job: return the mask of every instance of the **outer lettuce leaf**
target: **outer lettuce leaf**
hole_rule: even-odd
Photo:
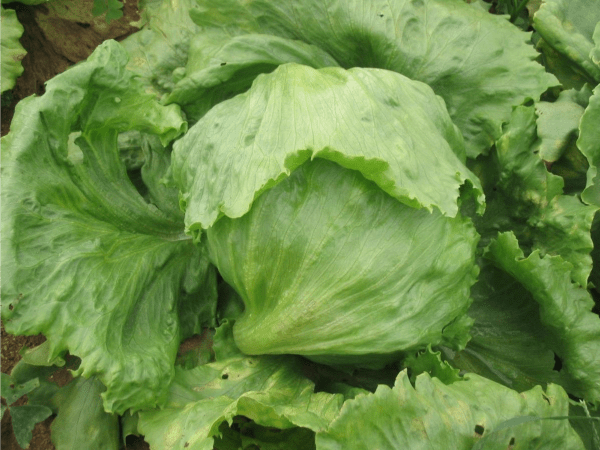
[[[196,2],[192,0],[141,0],[138,7],[141,11],[141,21],[142,29],[125,39],[121,43],[130,56],[128,69],[136,73],[149,91],[161,96],[169,93],[184,75],[190,42],[193,36],[200,32],[200,28],[189,18],[189,11]]]
[[[67,350],[83,359],[78,373],[88,377],[96,374],[108,388],[103,395],[107,411],[121,413],[128,408],[151,407],[165,400],[168,384],[174,375],[173,365],[182,332],[178,323],[178,310],[187,307],[183,304],[203,298],[215,304],[215,292],[206,294],[202,289],[214,289],[214,281],[206,288],[200,283],[215,276],[206,259],[184,234],[181,216],[171,216],[143,199],[128,178],[117,147],[117,133],[134,128],[157,136],[165,144],[186,129],[176,106],[161,107],[125,69],[128,57],[115,41],[107,41],[100,46],[89,59],[48,82],[45,96],[27,98],[18,105],[11,132],[3,141],[2,209],[3,321],[8,332],[15,334],[45,334],[51,344],[52,358]]]
[[[459,374],[459,370],[454,368],[446,361],[442,359],[440,351],[434,352],[429,346],[427,349],[416,354],[410,355],[403,361],[403,365],[408,368],[410,381],[414,384],[418,375],[425,372],[429,373],[429,375],[438,379],[445,384],[450,384],[454,382],[462,380]]]
[[[461,217],[450,218],[405,206],[389,196],[359,174],[323,160],[316,160],[300,167],[288,178],[262,195],[245,216],[237,219],[222,218],[207,231],[208,252],[224,279],[235,288],[245,302],[245,310],[234,326],[235,343],[247,354],[300,354],[327,364],[361,364],[380,366],[394,359],[395,353],[437,344],[445,339],[445,327],[455,321],[460,322],[460,335],[465,336],[470,322],[461,320],[470,303],[469,290],[478,272],[473,260],[478,238],[470,221]]]
[[[568,59],[573,68],[586,77],[588,82],[600,82],[600,66],[590,58],[594,48],[594,34],[595,28],[600,20],[600,6],[596,0],[546,0],[534,16],[534,26],[536,30],[549,45]]]
[[[536,49],[541,53],[539,59],[540,63],[545,67],[547,71],[557,77],[561,85],[565,89],[579,89],[593,81],[582,71],[576,66],[572,64],[570,60],[564,55],[558,52],[536,33],[532,37],[537,39],[535,42]]]
[[[173,155],[173,175],[182,192],[182,203],[186,210],[186,227],[192,231],[211,227],[222,213],[229,217],[240,217],[248,211],[257,196],[282,180],[305,161],[317,157],[334,161],[346,168],[360,171],[366,178],[375,181],[382,190],[406,204],[416,207],[437,208],[445,214],[455,216],[458,210],[457,201],[460,186],[467,180],[478,189],[478,179],[463,165],[464,151],[462,138],[447,114],[443,101],[424,84],[412,81],[394,72],[374,69],[351,69],[329,68],[316,70],[306,66],[290,64],[280,67],[271,74],[259,76],[249,91],[216,106],[177,143]]]
[[[589,168],[587,174],[587,182],[586,187],[581,196],[586,203],[600,207],[600,113],[600,84],[594,90],[594,94],[590,97],[589,104],[584,113],[581,119],[580,126],[580,133],[577,145],[581,151],[587,158],[589,162]]]
[[[586,85],[580,92],[573,89],[562,91],[555,102],[539,102],[535,104],[537,115],[537,132],[541,142],[539,150],[539,155],[544,161],[555,162],[573,145],[577,138],[580,120],[587,106],[592,92]]]
[[[380,386],[374,394],[362,395],[345,403],[338,417],[326,431],[317,433],[316,441],[318,450],[367,449],[395,449],[406,448],[415,449],[450,448],[460,450],[468,450],[478,448],[494,449],[519,448],[540,448],[585,449],[582,442],[567,420],[535,420],[535,419],[568,415],[568,397],[562,388],[551,384],[545,393],[539,386],[521,394],[474,374],[469,375],[465,380],[446,385],[441,381],[426,374],[418,376],[414,388],[404,370],[399,376],[394,387]],[[521,417],[533,420],[500,432],[503,424],[507,420]],[[479,441],[486,439],[486,446],[477,446]]]
[[[307,65],[315,68],[339,66],[334,59],[318,47],[300,41],[260,34],[254,34],[231,37],[208,33],[201,33],[192,41],[189,58],[186,69],[186,77],[177,83],[173,91],[167,98],[168,103],[174,102],[182,106],[191,120],[198,120],[215,104],[247,90],[258,74],[273,71],[278,65],[290,62]]]
[[[52,424],[52,443],[59,449],[75,449],[90,448],[106,450],[118,450],[120,446],[119,437],[119,421],[118,416],[104,412],[101,393],[106,389],[97,378],[93,377],[86,379],[78,377],[62,388],[55,398],[58,405],[58,414]]]
[[[527,251],[537,249],[543,254],[560,255],[573,265],[572,276],[581,286],[586,286],[592,263],[590,252],[593,246],[590,234],[591,225],[597,207],[584,205],[576,196],[562,195],[563,181],[561,177],[548,172],[544,163],[538,156],[535,112],[533,107],[517,107],[513,113],[512,117],[496,147],[496,153],[486,160],[480,159],[481,166],[473,170],[481,173],[484,180],[487,203],[486,213],[481,220],[476,220],[476,225],[485,242],[494,237],[498,231],[513,231]]]
[[[20,43],[19,40],[24,31],[23,27],[19,22],[15,11],[11,9],[5,9],[0,6],[1,14],[1,77],[0,75],[1,83],[0,92],[3,92],[14,87],[16,80],[23,72],[21,61],[27,53]]]
[[[465,137],[468,155],[474,157],[490,148],[494,140],[500,136],[502,122],[508,120],[512,106],[520,104],[527,98],[537,99],[549,86],[557,84],[554,77],[544,72],[542,67],[533,61],[538,55],[528,43],[529,37],[504,19],[468,5],[461,0],[390,1],[380,0],[307,0],[299,1],[277,0],[201,0],[190,16],[204,29],[213,29],[233,36],[250,33],[263,33],[299,40],[318,46],[329,54],[343,67],[374,67],[392,70],[430,85],[437,94],[444,98],[451,116]]]
[[[486,255],[496,265],[508,273],[529,291],[534,299],[539,305],[539,315],[541,322],[548,331],[546,341],[562,360],[561,375],[568,380],[570,392],[586,400],[593,402],[600,402],[600,360],[596,357],[600,352],[600,318],[591,311],[594,303],[589,293],[580,286],[571,282],[572,265],[558,256],[547,255],[542,258],[537,250],[525,258],[513,233],[502,233],[490,246]]]
[[[478,374],[520,392],[532,388],[537,385],[545,385],[550,382],[560,384],[569,392],[569,382],[554,369],[556,361],[552,343],[552,331],[547,329],[541,321],[538,304],[529,292],[514,278],[488,261],[484,260],[480,262],[481,270],[478,281],[471,290],[473,302],[467,313],[475,320],[471,332],[472,338],[464,350],[457,353],[445,348],[442,349],[445,357],[449,359],[453,366],[465,371]]]
[[[138,428],[150,445],[166,450],[185,447],[192,450],[213,448],[213,437],[218,434],[220,425],[226,421],[231,423],[234,417],[242,415],[263,426],[285,429],[300,426],[315,431],[324,430],[338,413],[343,401],[341,394],[314,393],[314,384],[302,375],[302,360],[294,357],[276,357],[272,356],[252,357],[245,356],[236,349],[231,332],[231,325],[227,323],[220,327],[215,336],[217,361],[188,371],[178,369],[165,409],[140,412]]]

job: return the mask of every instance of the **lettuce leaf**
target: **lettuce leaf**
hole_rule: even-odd
[[[451,118],[464,135],[468,154],[471,158],[487,151],[502,132],[500,125],[510,117],[511,108],[529,98],[537,99],[549,86],[557,84],[556,79],[533,61],[538,55],[529,43],[529,37],[504,19],[468,5],[460,0],[395,1],[337,0],[292,2],[280,0],[201,0],[189,14],[202,29],[231,37],[254,33],[268,34],[302,41],[319,47],[330,55],[344,68],[369,67],[388,69],[427,84],[446,101]]]
[[[324,430],[338,413],[343,401],[342,394],[315,393],[313,383],[302,374],[302,359],[291,356],[264,356],[256,357],[246,356],[237,350],[233,341],[231,323],[227,322],[219,327],[215,336],[216,361],[187,371],[178,368],[165,409],[139,412],[138,428],[150,445],[166,450],[185,447],[191,450],[213,450],[214,437],[220,434],[219,427],[224,422],[232,423],[233,418],[240,415],[252,420],[259,425],[280,429],[293,429],[298,426],[314,431]]]
[[[106,411],[120,413],[129,408],[150,407],[165,401],[168,384],[175,374],[173,364],[182,333],[180,328],[178,310],[204,311],[204,317],[195,320],[208,324],[212,323],[216,306],[215,271],[183,232],[182,216],[170,214],[142,197],[128,177],[117,147],[119,133],[133,128],[154,135],[165,144],[187,129],[176,106],[162,107],[126,69],[127,55],[115,41],[105,41],[88,60],[49,81],[43,97],[30,97],[19,103],[10,133],[2,141],[2,237],[3,293],[2,318],[7,331],[14,334],[45,334],[50,342],[53,357],[67,351],[82,358],[78,373],[88,377],[95,375],[108,387],[103,394]],[[190,324],[187,333],[198,325]]]
[[[359,395],[356,399],[345,402],[339,415],[326,431],[317,433],[316,442],[320,450],[392,448],[429,449],[433,448],[472,449],[480,448],[501,449],[515,447],[531,448],[535,446],[541,448],[584,449],[583,444],[575,431],[571,428],[567,419],[569,404],[565,391],[557,385],[549,385],[545,393],[539,386],[527,392],[519,393],[474,374],[467,375],[464,380],[447,385],[438,379],[425,373],[418,376],[414,388],[410,383],[407,371],[399,373],[394,387],[380,386],[374,394]],[[523,418],[522,424],[502,430],[502,426],[509,420]],[[487,444],[477,447],[484,439]],[[553,418],[560,420],[542,420]]]
[[[27,53],[20,43],[19,40],[24,31],[23,27],[18,20],[16,13],[13,9],[6,9],[0,6],[2,23],[1,30],[1,82],[0,93],[15,87],[16,80],[23,72],[21,61]]]
[[[600,121],[600,84],[594,90],[592,97],[590,97],[589,104],[584,112],[580,122],[580,134],[577,142],[577,146],[589,161],[589,168],[587,174],[587,178],[586,187],[580,196],[586,203],[600,207],[600,133],[598,125]]]
[[[559,255],[573,265],[572,275],[574,280],[585,288],[591,270],[592,262],[590,255],[593,245],[590,234],[591,225],[597,207],[584,204],[576,195],[563,195],[564,180],[560,177],[549,172],[539,155],[535,108],[522,106],[515,108],[510,122],[506,125],[504,133],[489,158],[480,158],[473,170],[481,175],[484,181],[487,204],[486,212],[481,219],[474,216],[477,228],[486,245],[498,232],[513,231],[526,253],[537,249],[542,254]]]
[[[539,318],[546,330],[544,342],[548,344],[562,360],[561,376],[566,377],[570,392],[586,400],[593,402],[600,402],[600,362],[596,357],[600,349],[600,318],[591,311],[594,303],[589,292],[570,280],[571,264],[565,261],[559,256],[549,256],[541,257],[539,252],[535,251],[525,258],[514,235],[510,233],[502,233],[489,247],[486,257],[517,280],[528,291],[539,306]]]
[[[473,188],[478,202],[483,203],[478,180],[464,165],[465,156],[462,137],[449,118],[443,101],[424,84],[387,70],[326,68],[317,70],[297,64],[280,65],[272,74],[259,76],[249,91],[217,105],[181,139],[176,143],[173,155],[173,176],[181,191],[181,202],[186,211],[186,227],[193,232],[210,227],[222,214],[234,218],[247,213],[256,197],[282,180],[305,161],[317,157],[334,161],[346,168],[360,171],[366,178],[375,181],[382,190],[406,204],[415,207],[436,208],[448,216],[456,216],[458,209],[459,187],[467,181]]]
[[[600,65],[592,59],[597,43],[594,39],[595,28],[600,20],[600,5],[594,0],[546,0],[534,16],[534,25],[536,30],[549,45],[568,60],[571,67],[581,74],[585,80],[594,84],[600,81]]]

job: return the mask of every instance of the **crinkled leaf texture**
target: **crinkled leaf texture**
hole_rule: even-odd
[[[186,69],[186,77],[177,83],[172,92],[165,100],[169,103],[173,102],[182,106],[190,120],[198,120],[215,104],[247,90],[258,74],[272,72],[279,64],[292,63],[302,64],[317,68],[338,66],[337,62],[319,47],[296,40],[261,34],[250,34],[233,37],[210,33],[200,33],[192,41]]]
[[[593,403],[600,401],[600,361],[597,357],[600,352],[600,318],[590,310],[595,306],[591,295],[582,287],[571,281],[571,271],[573,266],[558,256],[547,255],[541,258],[539,251],[534,251],[526,259],[513,233],[502,233],[489,247],[486,255],[495,265],[508,273],[522,285],[539,305],[539,318],[547,332],[545,333],[546,341],[562,361],[561,377],[565,377],[569,392]]]
[[[556,79],[533,61],[538,55],[529,43],[529,34],[523,33],[503,18],[489,14],[481,9],[471,7],[461,0],[388,1],[384,0],[306,0],[300,1],[278,0],[200,0],[191,12],[191,17],[205,32],[220,33],[226,38],[235,39],[239,35],[262,33],[297,40],[319,47],[330,55],[342,67],[372,67],[392,70],[430,85],[445,101],[451,116],[465,137],[468,155],[474,157],[488,150],[501,133],[501,124],[510,117],[511,108],[529,98],[537,99],[549,86],[557,84]]]
[[[486,159],[480,158],[478,162],[481,166],[474,170],[483,174],[487,204],[486,211],[482,218],[475,218],[477,228],[486,243],[500,231],[513,231],[526,251],[539,250],[541,254],[559,255],[574,266],[570,274],[581,286],[585,287],[591,270],[592,262],[590,255],[593,245],[590,234],[591,226],[597,207],[584,204],[576,195],[563,195],[564,182],[561,177],[550,173],[538,155],[535,108],[522,106],[515,108],[511,118],[496,146],[496,152]]]
[[[219,434],[219,426],[226,421],[230,423],[235,416],[242,415],[263,426],[281,429],[303,427],[313,431],[324,430],[338,414],[343,402],[342,394],[315,393],[313,383],[302,375],[303,360],[292,356],[267,356],[253,357],[242,354],[235,346],[232,335],[231,324],[226,322],[217,331],[215,338],[216,361],[187,371],[178,368],[166,407],[161,410],[144,411],[139,413],[138,429],[153,448],[169,449],[212,450],[214,437]]]
[[[16,80],[21,74],[23,70],[21,62],[26,53],[19,40],[24,30],[17,18],[16,12],[12,9],[6,9],[0,6],[1,14],[1,76],[1,86],[0,91],[3,92],[14,87]]]
[[[562,195],[563,180],[548,171],[537,153],[536,115],[533,107],[517,107],[494,151],[488,158],[479,158],[475,172],[481,173],[487,200],[487,208],[482,218],[474,220],[484,243],[496,242],[498,231],[509,231],[517,237],[512,248],[516,255],[531,255],[530,265],[508,270],[503,266],[496,267],[488,260],[478,260],[481,270],[478,281],[471,290],[474,301],[468,312],[475,322],[471,331],[472,338],[465,349],[457,354],[450,351],[443,351],[456,367],[479,374],[519,391],[550,382],[560,384],[571,393],[582,393],[581,381],[574,381],[574,375],[565,367],[562,371],[557,363],[569,352],[572,365],[576,354],[594,353],[598,334],[593,332],[595,317],[590,311],[592,303],[585,291],[592,266],[590,254],[593,244],[590,231],[597,208],[583,203],[577,196]],[[573,311],[564,314],[561,321],[578,313],[585,317],[578,326],[587,323],[588,333],[566,332],[572,325],[548,325],[544,310],[552,303]],[[551,280],[561,279],[561,288],[550,292],[554,299],[540,299],[540,294],[528,284],[537,279],[540,286]],[[594,365],[580,360],[580,369],[588,371],[586,385],[592,388],[599,381]],[[537,117],[538,122],[547,118]],[[572,285],[573,280],[580,286]]]
[[[470,303],[469,290],[477,275],[474,257],[478,237],[470,221],[462,217],[448,218],[435,211],[417,210],[397,202],[357,172],[344,169],[331,162],[317,159],[300,167],[289,177],[257,199],[249,213],[238,219],[222,218],[207,231],[209,254],[225,280],[235,288],[245,303],[244,314],[235,322],[234,333],[237,345],[247,354],[302,354],[316,361],[331,364],[383,365],[400,352],[440,343],[444,338],[445,327],[457,321],[462,325],[461,334],[466,336],[469,323],[461,321]]]
[[[571,427],[565,417],[561,420],[536,420],[497,432],[506,420],[523,417],[542,418],[568,416],[568,397],[563,389],[555,385],[549,385],[545,393],[539,386],[529,391],[519,393],[474,374],[470,374],[463,380],[447,385],[438,379],[425,374],[418,376],[414,388],[410,383],[407,371],[399,373],[394,387],[380,386],[374,394],[361,395],[345,403],[339,415],[326,431],[317,433],[316,441],[318,450],[373,449],[397,449],[406,448],[411,450],[452,448],[458,450],[472,450],[482,438],[487,440],[485,449],[537,448],[583,450],[584,446],[576,432]]]
[[[122,41],[121,44],[129,54],[128,69],[137,74],[149,92],[153,92],[159,97],[171,92],[175,85],[184,75],[190,41],[201,29],[189,18],[189,10],[195,5],[195,0],[141,0],[138,5],[141,12],[141,24],[143,28]]]
[[[590,97],[588,106],[584,112],[580,122],[580,134],[577,143],[578,147],[588,160],[589,166],[587,177],[586,187],[581,196],[586,203],[600,207],[600,84],[594,90],[592,97]]]
[[[214,273],[206,260],[183,232],[182,216],[168,214],[141,196],[130,181],[118,154],[117,139],[119,133],[133,128],[157,136],[165,144],[187,129],[176,106],[162,107],[126,69],[127,55],[115,41],[105,41],[88,60],[51,79],[42,98],[30,97],[19,104],[12,125],[12,132],[2,142],[2,217],[3,321],[8,332],[15,334],[45,334],[51,344],[52,357],[67,351],[82,358],[79,373],[87,377],[96,374],[108,388],[103,395],[107,411],[122,412],[128,408],[150,407],[165,400],[168,385],[174,374],[174,362],[181,335],[178,312],[188,302],[215,302]],[[210,321],[215,309],[210,307],[202,321]]]
[[[260,75],[249,91],[217,105],[181,139],[175,143],[173,155],[173,175],[182,192],[182,204],[186,210],[186,227],[192,231],[210,227],[222,214],[234,218],[246,214],[256,197],[282,180],[303,163],[316,157],[331,160],[346,168],[360,171],[364,177],[377,183],[381,189],[402,202],[415,207],[437,208],[448,216],[456,216],[458,209],[459,188],[465,183],[471,184],[479,202],[483,202],[478,179],[463,164],[465,158],[462,136],[450,120],[443,101],[428,86],[387,70],[327,68],[316,70],[304,65],[286,64],[267,75]]]

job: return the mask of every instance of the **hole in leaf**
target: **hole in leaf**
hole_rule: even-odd
[[[228,63],[224,62],[219,65],[224,66]]]
[[[228,379],[229,377],[230,376],[226,373],[224,374],[223,374],[221,378],[224,380]]]
[[[11,310],[11,312],[14,308],[13,304],[10,304],[9,306],[9,310]]]
[[[514,437],[513,436],[509,442],[509,449],[514,447],[515,443],[516,442]]]
[[[484,426],[480,425],[476,425],[474,430],[477,435],[482,436],[484,434],[485,430]]]
[[[189,447],[189,442],[185,442],[184,447],[185,448]]]
[[[554,365],[553,370],[556,371],[560,371],[562,368],[562,361],[559,356],[555,353],[554,354]]]

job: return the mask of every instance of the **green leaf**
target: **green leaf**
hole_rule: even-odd
[[[3,372],[1,377],[2,383],[2,397],[6,399],[6,401],[9,406],[15,402],[20,398],[38,387],[40,383],[38,378],[31,379],[21,383],[17,383],[8,375]]]
[[[544,163],[538,156],[535,109],[531,107],[519,107],[514,110],[511,120],[505,128],[504,134],[497,144],[495,153],[485,160],[480,157],[482,168],[474,169],[477,173],[485,170],[497,175],[486,178],[485,187],[487,202],[486,212],[483,217],[474,219],[478,230],[486,243],[499,232],[506,231],[513,231],[526,251],[540,250],[541,255],[559,255],[573,265],[572,276],[581,286],[586,286],[592,263],[590,255],[593,246],[590,234],[591,224],[597,208],[583,204],[577,196],[563,195],[563,180],[559,176],[549,173]]]
[[[558,52],[566,57],[574,68],[585,76],[587,80],[596,83],[600,81],[600,66],[589,58],[594,46],[593,37],[596,25],[600,20],[600,6],[596,0],[546,0],[534,16],[534,26],[536,30],[548,44]]]
[[[122,441],[124,445],[126,442],[126,438],[131,435],[139,436],[138,427],[138,423],[139,417],[137,413],[133,414],[129,411],[122,416],[120,421],[121,425],[121,431]]]
[[[108,6],[106,0],[94,0],[94,2],[92,10],[92,15],[96,17],[101,15],[107,12],[108,10]]]
[[[561,375],[568,380],[570,393],[592,402],[600,401],[600,362],[596,356],[600,350],[600,318],[590,310],[595,305],[590,295],[585,289],[571,281],[572,265],[558,256],[547,255],[542,258],[539,252],[535,251],[525,258],[514,235],[510,233],[502,233],[490,246],[485,256],[497,266],[508,273],[527,289],[539,306],[539,317],[546,330],[546,341],[562,360]]]
[[[304,64],[316,68],[338,66],[337,62],[329,55],[318,47],[300,41],[261,34],[251,34],[232,37],[226,33],[222,36],[211,33],[203,33],[195,36],[191,43],[185,77],[175,85],[173,92],[166,99],[167,103],[174,102],[182,106],[190,119],[195,121],[202,117],[212,106],[247,90],[258,74],[272,72],[279,64],[290,63]]]
[[[17,18],[16,12],[12,9],[5,9],[0,6],[1,14],[1,73],[0,77],[1,81],[1,85],[0,92],[4,92],[14,87],[16,80],[22,73],[24,69],[21,64],[21,60],[25,57],[26,52],[20,43],[19,39],[23,33],[24,29]]]
[[[459,370],[455,369],[446,361],[442,360],[440,351],[434,352],[429,345],[427,349],[416,354],[411,354],[403,361],[403,365],[409,369],[411,383],[415,383],[416,377],[422,373],[428,372],[430,376],[435,377],[446,384],[450,384],[463,379],[459,376]]]
[[[137,74],[140,80],[146,87],[149,92],[153,92],[159,97],[172,91],[176,83],[184,76],[190,42],[193,36],[200,32],[200,28],[192,22],[188,14],[195,4],[195,0],[179,0],[175,1],[146,1],[140,4],[140,23],[142,29],[123,40],[121,44],[130,56],[128,69]]]
[[[468,375],[465,380],[447,385],[425,373],[417,377],[414,389],[405,371],[399,374],[395,387],[380,386],[374,394],[363,395],[345,403],[338,417],[326,431],[317,433],[316,442],[319,450],[391,448],[429,449],[433,448],[472,449],[483,438],[489,435],[506,420],[524,416],[546,417],[553,416],[566,416],[568,411],[568,397],[562,388],[551,384],[545,393],[539,386],[521,394],[474,374]],[[567,420],[559,421],[540,421],[520,427],[505,440],[493,440],[495,445],[486,448],[509,448],[513,445],[524,448],[543,448],[584,449],[583,444]]]
[[[377,185],[365,179],[357,172],[344,169],[328,161],[317,159],[300,167],[291,176],[261,195],[247,214],[237,219],[222,218],[207,231],[207,239],[210,256],[224,279],[235,288],[245,302],[245,310],[234,326],[235,343],[247,354],[300,354],[326,364],[353,364],[381,366],[398,358],[398,353],[441,343],[445,326],[463,316],[470,303],[469,290],[475,279],[474,253],[478,238],[469,220],[460,217],[450,218],[405,206],[381,191]],[[460,335],[467,335],[469,323],[460,321]]]
[[[469,156],[474,157],[488,150],[501,133],[501,124],[510,117],[511,108],[529,98],[537,99],[549,86],[557,84],[556,80],[533,61],[538,55],[529,44],[529,36],[504,19],[468,5],[461,0],[388,1],[382,0],[339,0],[291,2],[284,0],[202,0],[190,13],[197,24],[210,31],[216,30],[233,36],[254,33],[259,33],[300,40],[319,47],[330,55],[343,67],[373,67],[391,70],[427,84],[444,99],[451,117],[464,135]]]
[[[108,388],[103,395],[107,411],[122,412],[129,408],[151,407],[165,400],[168,385],[174,374],[174,362],[182,331],[179,322],[179,309],[199,312],[199,307],[186,305],[193,301],[212,302],[211,315],[215,309],[215,280],[205,287],[201,283],[215,275],[200,250],[184,235],[181,215],[173,215],[146,201],[129,180],[118,149],[118,133],[134,129],[153,135],[164,145],[187,129],[176,106],[161,107],[127,69],[127,55],[115,41],[105,41],[87,60],[51,80],[43,97],[31,97],[19,103],[12,125],[12,131],[3,139],[2,214],[3,322],[8,332],[15,334],[45,334],[50,344],[50,356],[54,357],[67,351],[83,359],[77,374],[98,376]],[[213,317],[203,317],[200,322],[211,322]]]
[[[23,348],[20,353],[21,357],[21,361],[29,365],[36,366],[43,366],[48,367],[50,366],[63,367],[66,362],[64,358],[59,356],[51,356],[51,347],[49,342],[47,341],[31,349]],[[14,377],[14,368],[10,375]]]
[[[507,442],[512,443],[516,443],[515,435],[522,433],[522,430],[529,428],[536,422],[542,421],[547,422],[556,421],[561,422],[565,422],[570,418],[567,416],[543,417],[527,416],[522,417],[517,417],[505,421],[500,424],[489,434],[485,436],[474,446],[472,450],[483,450],[487,448],[499,446]]]
[[[414,207],[437,208],[446,215],[455,216],[458,210],[457,202],[460,186],[467,182],[474,187],[479,202],[484,201],[480,195],[478,179],[462,164],[465,158],[462,137],[449,118],[443,101],[422,83],[412,81],[392,71],[356,68],[347,71],[339,68],[314,69],[296,64],[281,65],[271,74],[259,76],[249,91],[216,106],[181,139],[174,144],[173,175],[182,192],[182,204],[186,209],[186,227],[192,231],[211,227],[221,214],[234,218],[247,213],[256,197],[282,180],[305,161],[319,157],[336,162],[346,168],[360,171],[365,177],[377,183],[381,189],[402,202]],[[425,167],[428,173],[435,172],[435,182],[424,173]]]
[[[570,90],[562,91],[555,102],[538,102],[535,106],[538,117],[536,121],[537,125],[537,133],[542,142],[539,149],[539,155],[544,161],[553,162],[558,160],[565,152],[569,146],[573,145],[578,135],[579,123],[592,93],[590,89],[586,86],[582,91]]]
[[[314,393],[314,384],[302,375],[302,359],[290,356],[271,356],[253,357],[245,356],[232,346],[231,325],[227,323],[220,328],[215,336],[215,346],[222,348],[217,361],[186,371],[177,368],[175,380],[170,389],[169,401],[163,410],[140,411],[138,428],[150,445],[165,449],[186,448],[191,450],[204,449],[213,449],[213,436],[217,436],[221,424],[226,421],[231,423],[235,416],[244,416],[263,426],[292,430],[296,425],[316,431],[325,429],[338,412],[344,399],[340,394]]]
[[[50,360],[49,355],[50,347],[47,341],[37,347],[29,350],[21,350],[22,357],[11,371],[11,377],[15,384],[23,384],[28,382],[37,381],[34,389],[27,393],[28,397],[28,404],[42,405],[56,411],[56,407],[53,398],[59,388],[56,384],[47,380],[55,372],[60,369],[59,365],[64,366],[65,362],[61,357]],[[51,365],[56,362],[57,365]]]
[[[580,126],[580,134],[576,144],[589,161],[589,168],[587,174],[587,182],[586,187],[581,196],[586,203],[600,207],[600,128],[598,125],[600,122],[600,85],[597,85],[589,101],[589,105],[586,109],[581,119]]]
[[[52,442],[57,449],[73,449],[92,448],[100,450],[118,450],[120,445],[119,438],[119,424],[117,415],[105,413],[100,394],[106,390],[105,386],[95,377],[88,379],[79,376],[62,388],[55,398],[58,405],[58,414],[52,424]]]
[[[113,20],[120,19],[123,15],[123,10],[122,12],[123,5],[122,1],[116,0],[94,0],[92,11],[92,15],[96,17],[106,13],[106,22],[109,23]]]
[[[600,447],[600,410],[589,408],[592,406],[583,401],[576,403],[572,401],[569,410],[569,414],[571,425],[578,433],[585,445],[586,450],[594,450]]]
[[[52,411],[48,407],[37,405],[24,405],[10,408],[13,429],[17,442],[21,448],[28,448],[32,437],[32,432],[36,424],[43,421],[52,415]]]
[[[107,0],[108,11],[106,17],[107,24],[113,20],[120,19],[123,15],[123,10],[122,12],[123,4],[120,0]]]
[[[550,343],[552,333],[545,328],[540,319],[539,306],[530,293],[516,280],[505,272],[493,266],[490,261],[482,260],[480,264],[481,270],[478,280],[471,290],[473,302],[467,313],[475,320],[471,332],[472,337],[464,351],[456,352],[442,347],[443,355],[455,367],[467,372],[476,373],[519,392],[530,389],[537,385],[545,386],[549,382],[560,384],[568,390],[568,382],[554,369],[555,363],[553,347]]]
[[[533,36],[537,39],[535,44],[536,48],[540,53],[539,59],[548,72],[556,76],[563,88],[568,89],[580,89],[587,84],[593,83],[589,76],[570,61],[568,57],[557,51],[536,33]]]

